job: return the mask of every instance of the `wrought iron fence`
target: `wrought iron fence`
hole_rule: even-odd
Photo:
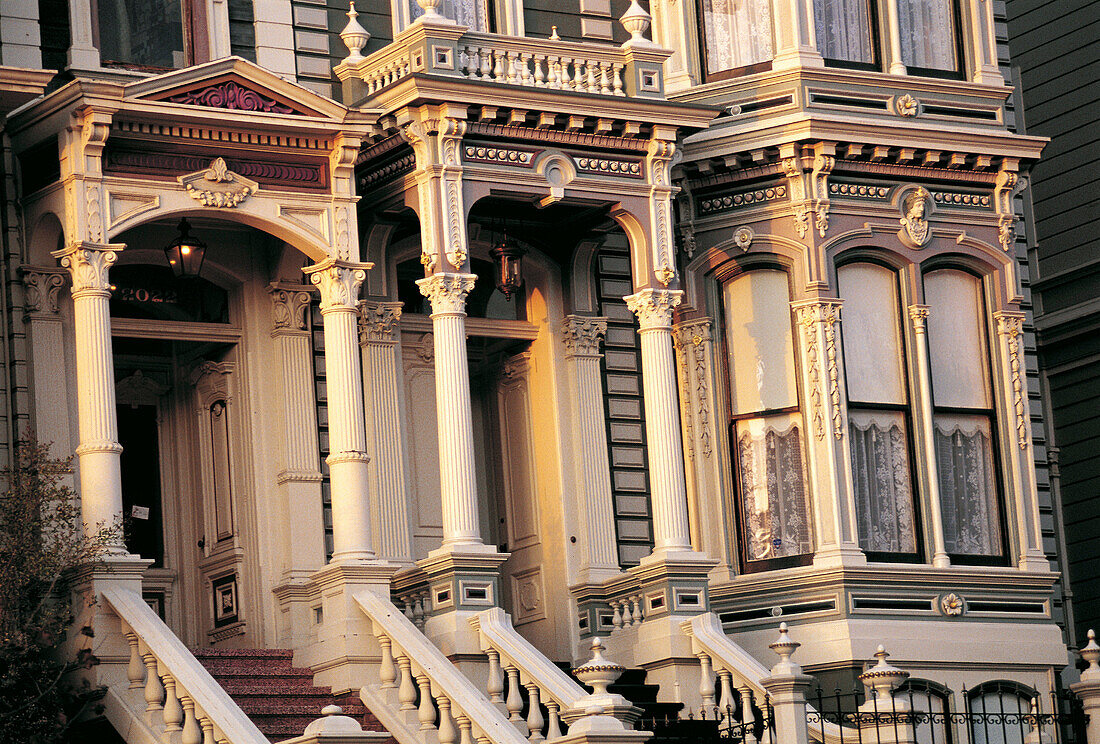
[[[1085,744],[1085,726],[1087,720],[1079,700],[1068,691],[1037,695],[1020,685],[1010,682],[994,682],[969,690],[963,688],[957,697],[933,685],[920,685],[915,681],[902,686],[889,698],[880,700],[860,689],[846,694],[838,689],[828,696],[820,687],[807,700],[812,707],[807,716],[810,739],[833,744],[889,744],[911,742],[918,744]]]
[[[775,736],[773,711],[769,697],[761,701],[753,701],[750,710],[751,714],[745,717],[742,703],[724,708],[716,706],[705,706],[696,710],[683,710],[676,714],[643,716],[635,725],[636,730],[649,731],[655,735],[649,744],[706,744],[710,742],[727,742],[731,744],[779,744]]]

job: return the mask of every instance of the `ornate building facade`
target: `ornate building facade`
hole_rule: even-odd
[[[746,724],[764,701],[780,621],[802,642],[798,661],[819,689],[851,688],[881,643],[911,676],[908,688],[949,712],[1011,688],[1017,710],[1062,687],[1069,654],[1035,352],[1020,194],[1046,140],[1017,133],[997,2],[977,0],[653,0],[647,9],[615,0],[393,0],[355,9],[307,0],[41,1],[2,9],[6,449],[24,428],[77,460],[73,477],[88,525],[126,522],[106,562],[75,579],[76,602],[92,597],[108,722],[125,741],[254,742],[257,717],[213,660],[291,658],[313,685],[356,696],[398,742],[511,741],[518,725],[531,738],[636,736],[604,720],[631,719],[627,700],[607,692],[588,696],[553,664],[584,662],[596,637],[615,662],[642,672],[658,703],[733,708]]]

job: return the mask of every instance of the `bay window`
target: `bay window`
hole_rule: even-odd
[[[899,311],[898,278],[893,270],[872,263],[853,263],[838,267],[837,274],[839,292],[844,301],[842,337],[849,405],[848,428],[855,502],[860,547],[871,557],[915,559],[920,551],[911,467],[911,431],[905,352]]]
[[[707,79],[720,78],[733,70],[752,71],[744,69],[769,63],[773,55],[772,22],[770,4],[771,0],[701,0],[700,5],[704,35],[704,49]]]
[[[961,69],[955,0],[896,0],[897,4],[901,60],[910,72],[936,75],[957,74]]]
[[[935,445],[945,548],[954,561],[962,563],[998,562],[1004,554],[1002,523],[995,452],[995,436],[989,354],[982,283],[979,278],[961,270],[939,269],[924,274],[925,301],[930,307],[927,332],[933,392],[934,422],[932,435]]]
[[[813,546],[803,440],[803,420],[799,410],[789,292],[787,274],[778,270],[763,269],[746,272],[726,283],[722,289],[724,309],[730,395],[730,430],[732,458],[739,482],[736,494],[742,553],[746,568],[763,567],[770,568],[809,561]]]
[[[439,14],[454,21],[459,25],[468,26],[471,31],[482,32],[493,31],[487,0],[443,0],[437,10]],[[408,0],[410,9],[410,18],[414,20],[424,14],[423,10],[415,0]]]
[[[814,0],[813,4],[816,41],[819,52],[829,65],[873,69],[878,67],[878,62],[875,8],[872,0]]]

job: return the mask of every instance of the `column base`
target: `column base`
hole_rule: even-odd
[[[500,567],[511,555],[499,552],[492,546],[485,546],[491,550],[471,553],[455,552],[445,548],[431,552],[428,557],[417,562],[418,567],[425,572],[429,587],[428,616],[424,625],[424,633],[447,655],[480,654],[481,650],[476,632],[470,627],[468,620],[473,614],[500,604]]]
[[[1019,557],[1018,564],[1019,570],[1040,573],[1049,573],[1051,570],[1050,562],[1042,551],[1032,550]]]
[[[812,565],[817,568],[828,568],[843,567],[864,566],[868,563],[866,556],[860,548],[853,543],[841,545],[832,545],[815,552]]]
[[[314,671],[316,684],[320,686],[332,686],[335,694],[358,689],[370,679],[369,674],[380,658],[380,649],[375,639],[371,622],[355,601],[355,594],[366,591],[374,593],[389,601],[391,580],[398,567],[382,560],[332,563],[314,572],[303,587],[296,588],[290,601],[300,604],[304,602],[310,621],[309,642],[301,651],[296,663],[310,667]]]
[[[638,566],[626,571],[638,580],[642,591],[643,601],[642,611],[645,623],[666,616],[690,616],[709,611],[708,581],[710,572],[718,562],[696,551],[680,550],[661,553],[655,552],[643,559]]]
[[[791,69],[799,67],[803,67],[820,68],[824,67],[824,61],[822,57],[816,50],[808,49],[800,49],[780,53],[772,59],[772,70],[778,70]]]

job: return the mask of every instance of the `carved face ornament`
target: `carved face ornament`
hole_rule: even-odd
[[[928,192],[921,187],[907,195],[902,202],[902,217],[899,221],[902,226],[909,241],[917,247],[921,247],[927,243],[931,236],[930,226],[927,217],[928,208],[930,201]]]

